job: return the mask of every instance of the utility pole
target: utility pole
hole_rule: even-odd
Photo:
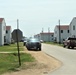
[[[41,39],[42,40],[44,41],[44,28],[42,28],[42,32],[40,33],[43,33]]]
[[[21,66],[20,54],[19,45],[18,33],[19,24],[19,20],[17,18],[17,28],[16,35],[17,43],[18,55],[19,62],[19,66]]]
[[[17,29],[19,29],[19,20],[17,18]]]
[[[42,27],[42,32],[43,34],[44,30]]]
[[[50,27],[48,27],[48,33],[50,33]]]
[[[50,42],[50,27],[48,27],[48,42]]]
[[[61,32],[60,25],[60,19],[59,21],[59,44],[61,44],[61,33],[60,30]]]

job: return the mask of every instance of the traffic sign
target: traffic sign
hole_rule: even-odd
[[[19,29],[15,29],[12,33],[12,39],[17,42],[17,38],[18,36],[18,41],[21,41],[23,36],[23,34],[21,30]]]

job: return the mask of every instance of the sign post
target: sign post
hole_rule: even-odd
[[[19,62],[19,66],[21,66],[20,54],[19,46],[18,37],[18,30],[16,30],[16,33],[17,43],[18,55]]]
[[[19,45],[18,33],[18,27],[19,23],[17,18],[17,26],[16,35],[17,43],[18,55],[19,62],[19,66],[21,66],[20,54]]]
[[[19,40],[20,42],[23,36],[22,32],[19,28],[19,20],[17,18],[17,29],[15,29],[12,33],[12,39],[16,42],[17,42],[18,55],[19,62],[19,66],[21,66],[20,54],[19,45]]]

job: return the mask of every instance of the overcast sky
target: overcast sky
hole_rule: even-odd
[[[54,28],[57,24],[58,26],[58,20],[60,19],[62,26],[63,24],[67,24],[69,25],[74,16],[75,18],[76,16],[76,0],[0,0],[0,18],[5,18],[6,24],[6,25],[10,25],[12,28],[12,30],[18,28],[16,27],[17,23],[16,22],[18,18],[19,20],[19,27],[23,32],[24,36],[34,36],[32,35],[37,34],[41,32],[43,27],[44,31],[44,32],[48,32],[48,27],[50,27],[50,32],[53,32],[54,30]]]

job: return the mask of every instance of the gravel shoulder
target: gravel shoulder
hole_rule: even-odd
[[[61,62],[53,57],[46,54],[42,51],[28,51],[25,47],[24,50],[26,53],[30,53],[34,58],[35,56],[36,62],[28,63],[29,62],[24,63],[29,67],[23,70],[20,70],[16,72],[4,74],[2,75],[43,75],[48,74],[48,73],[53,71],[59,68],[62,64]]]

